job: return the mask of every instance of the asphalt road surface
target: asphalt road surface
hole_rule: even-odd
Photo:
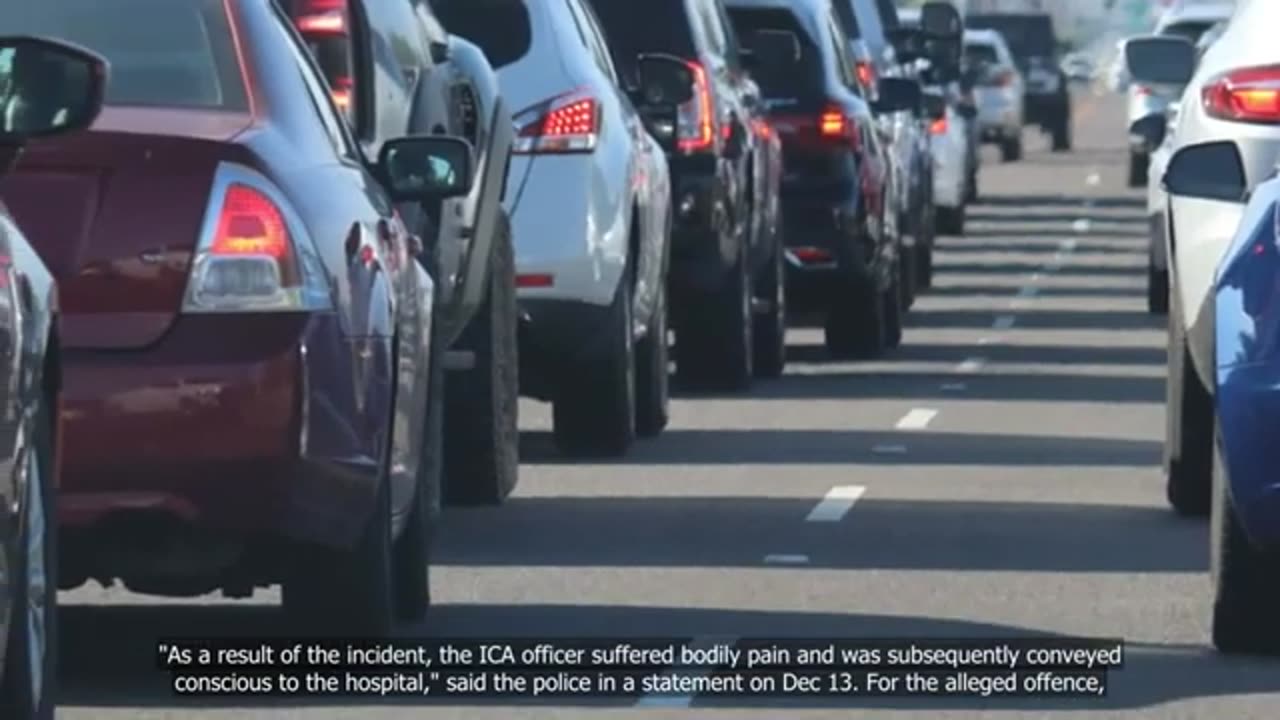
[[[665,436],[639,444],[630,458],[613,464],[565,464],[549,448],[547,407],[531,403],[522,407],[524,467],[516,496],[503,508],[448,512],[437,557],[433,615],[419,634],[491,637],[506,635],[630,635],[719,637],[993,636],[1058,633],[1126,638],[1126,668],[1112,674],[1106,699],[1065,701],[902,699],[848,703],[683,698],[633,709],[634,702],[423,704],[394,702],[359,708],[350,701],[290,706],[277,701],[181,702],[170,696],[153,668],[155,635],[255,634],[276,628],[272,592],[249,604],[215,600],[168,602],[95,586],[64,594],[62,717],[100,719],[181,717],[594,718],[626,712],[641,717],[684,717],[681,705],[704,709],[698,717],[775,719],[785,710],[812,709],[811,717],[848,718],[851,707],[876,708],[876,717],[1027,717],[1092,712],[1107,717],[1274,719],[1280,698],[1280,665],[1267,659],[1222,660],[1208,648],[1207,524],[1176,518],[1165,506],[1160,469],[1165,359],[1164,320],[1145,313],[1143,195],[1125,188],[1123,111],[1119,99],[1082,92],[1076,104],[1076,151],[1051,155],[1045,139],[1029,131],[1025,161],[1003,165],[986,149],[981,204],[971,208],[969,237],[942,240],[935,289],[917,302],[901,349],[877,363],[825,362],[818,329],[792,330],[792,364],[786,376],[741,398],[679,398]]]

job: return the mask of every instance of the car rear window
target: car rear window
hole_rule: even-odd
[[[110,63],[110,76],[105,95],[107,105],[220,109],[240,111],[248,110],[247,94],[222,0],[39,0],[32,2],[5,3],[0,9],[0,25],[6,34],[45,35],[64,39],[100,53]]]
[[[1161,35],[1182,37],[1194,44],[1215,24],[1211,22],[1193,21],[1184,21],[1172,23],[1161,30]]]
[[[684,0],[588,0],[600,21],[616,65],[628,72],[633,67],[636,56],[642,53],[668,53],[679,57],[692,58],[697,54],[691,33],[689,16]]]
[[[988,44],[974,43],[972,44],[966,44],[964,50],[965,59],[968,63],[975,64],[997,64],[999,61],[999,55],[995,47]]]
[[[752,73],[764,96],[770,99],[800,99],[823,93],[825,86],[824,66],[821,51],[804,30],[795,15],[788,10],[769,8],[743,8],[730,6],[728,10],[735,32],[747,48],[751,48],[751,36],[760,31],[787,33],[798,45],[800,49],[798,56],[777,62],[761,62]]]
[[[448,31],[473,43],[483,51],[492,66],[497,69],[513,64],[528,54],[532,47],[532,22],[525,0],[431,0],[431,7],[440,22]]]
[[[1043,57],[1053,56],[1056,52],[1056,41],[1051,18],[1047,15],[1023,15],[977,14],[968,16],[965,21],[966,26],[975,29],[989,29],[998,31],[1005,39],[1012,54],[1020,60],[1036,56]]]

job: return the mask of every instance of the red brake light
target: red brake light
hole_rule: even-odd
[[[577,92],[559,97],[518,114],[515,119],[517,134],[515,152],[523,154],[575,153],[593,151],[597,142],[601,119],[600,105],[595,98]]]
[[[210,253],[216,256],[266,255],[278,261],[287,259],[291,253],[291,243],[286,223],[280,211],[271,200],[261,193],[247,185],[231,184],[226,191]]]
[[[349,111],[351,106],[354,87],[353,79],[349,76],[338,76],[332,84],[331,93],[334,103],[341,111],[345,112]]]
[[[1221,75],[1207,83],[1202,91],[1202,100],[1205,110],[1210,116],[1224,120],[1240,122],[1266,124],[1280,124],[1280,65],[1275,65],[1235,70]]]
[[[678,147],[681,152],[689,153],[708,150],[714,146],[715,134],[713,126],[713,106],[709,81],[705,70],[700,63],[690,61],[686,63],[690,69],[694,79],[694,97],[680,108],[678,119]]]
[[[843,113],[839,111],[827,110],[820,116],[819,125],[820,134],[827,137],[838,137],[842,136],[846,133],[847,119]]]
[[[875,76],[874,70],[870,62],[864,61],[856,62],[856,73],[858,81],[866,88],[870,88],[874,86]]]
[[[1135,86],[1135,94],[1140,97],[1152,95],[1152,90],[1148,87],[1140,85]]]
[[[948,123],[947,118],[944,116],[933,121],[930,126],[930,134],[937,135],[945,134],[948,129]]]
[[[347,21],[346,16],[347,4],[346,0],[305,0],[300,6],[296,15],[295,22],[300,32],[307,34],[347,34]]]

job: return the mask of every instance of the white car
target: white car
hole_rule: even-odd
[[[1167,208],[1166,254],[1169,260],[1169,365],[1165,464],[1169,500],[1177,511],[1201,515],[1209,510],[1215,337],[1209,300],[1215,271],[1241,217],[1239,205],[1215,203],[1196,198],[1171,196]],[[1271,31],[1280,21],[1280,2],[1248,2],[1240,5],[1221,38],[1206,51],[1183,93],[1172,142],[1174,147],[1218,140],[1234,140],[1241,148],[1248,184],[1253,185],[1272,174],[1280,148],[1280,48]],[[1195,49],[1188,43],[1169,43],[1167,38],[1148,38],[1128,43],[1130,73],[1139,81],[1170,79],[1171,68],[1195,68]],[[1163,42],[1167,52],[1144,52]]]
[[[1202,5],[1188,5],[1172,8],[1161,17],[1154,31],[1154,35],[1180,37],[1195,45],[1211,28],[1231,17],[1234,5],[1213,3]],[[1177,95],[1142,83],[1130,83],[1127,89],[1128,99],[1128,127],[1148,116],[1164,116],[1167,105],[1177,99]],[[1130,144],[1128,182],[1131,187],[1140,187],[1147,184],[1150,149],[1140,144]]]
[[[936,108],[943,105],[942,114],[930,123],[930,149],[933,159],[934,197],[938,233],[956,235],[964,235],[967,211],[969,180],[969,135],[967,127],[967,119],[959,114],[947,88],[933,86],[925,89],[926,104]]]
[[[1025,84],[1004,38],[998,31],[987,29],[969,29],[964,31],[963,42],[966,63],[974,68],[977,74],[973,97],[978,111],[977,120],[981,142],[999,144],[1002,158],[1005,162],[1020,160],[1023,154],[1022,131],[1024,123]]]
[[[484,47],[501,49],[506,57],[493,59],[507,106],[513,109],[516,139],[506,194],[513,226],[518,300],[521,312],[520,379],[521,393],[553,403],[553,437],[563,453],[584,456],[616,456],[625,453],[636,435],[655,435],[666,425],[668,389],[666,274],[671,217],[669,173],[664,151],[626,94],[594,14],[579,0],[528,0],[522,3],[458,3],[446,21],[467,22],[473,31],[501,35]],[[675,106],[665,130],[674,134]]]

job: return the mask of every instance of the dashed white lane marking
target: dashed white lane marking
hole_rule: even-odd
[[[809,556],[804,554],[769,554],[764,557],[763,562],[770,565],[807,565],[810,561]]]
[[[986,359],[981,357],[970,357],[957,366],[957,372],[964,373],[975,373],[982,369],[986,362]]]
[[[1044,278],[1043,273],[1039,272],[1035,272],[1031,277],[1031,281],[1038,281]]]
[[[1015,316],[1009,315],[1003,315],[995,318],[992,325],[993,329],[998,329],[1005,330],[1010,329],[1015,325],[1016,321]]]
[[[1037,296],[1039,293],[1039,288],[1031,286],[1027,286],[1020,289],[1017,297],[1024,298],[1031,298]]]
[[[652,695],[644,695],[637,700],[636,707],[689,707],[695,699],[695,694],[674,696]],[[733,637],[707,637],[694,638],[686,647],[698,650],[709,650],[718,645],[732,645],[738,640]],[[709,666],[699,666],[695,667],[670,668],[665,675],[673,677],[702,677],[708,675],[713,668]]]
[[[1091,221],[1086,218],[1081,218],[1076,220],[1072,224],[1072,228],[1074,232],[1081,234],[1088,233],[1091,228]]]
[[[837,522],[852,508],[855,503],[865,492],[865,486],[854,485],[832,487],[811,511],[806,518],[806,522]]]
[[[1086,177],[1085,181],[1087,185],[1094,186],[1101,184],[1101,175],[1097,172],[1092,172]]]
[[[901,430],[921,430],[927,428],[929,424],[938,414],[938,410],[930,408],[914,408],[907,413],[896,423],[895,428]]]
[[[945,383],[940,386],[943,391],[954,392],[961,392],[967,389],[967,383]]]
[[[1066,239],[1059,243],[1060,251],[1068,253],[1074,251],[1078,245],[1078,239]]]
[[[984,346],[994,344],[997,340],[997,338],[988,337],[984,337],[979,340],[977,344],[980,346]]]

